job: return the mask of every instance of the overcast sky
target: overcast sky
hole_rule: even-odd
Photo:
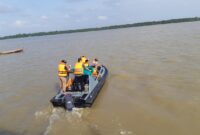
[[[111,25],[133,23],[138,22],[160,20],[176,18],[191,17],[200,16],[200,0],[0,0],[0,36],[22,33],[28,33],[46,31],[63,30],[83,28],[94,27],[98,27]]]

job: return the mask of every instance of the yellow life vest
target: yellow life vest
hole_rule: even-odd
[[[84,66],[87,67],[90,65],[88,63],[84,63]]]
[[[84,64],[87,58],[85,57],[81,57],[81,62]]]
[[[65,69],[66,67],[66,65],[62,63],[61,62],[58,66],[58,76],[63,77],[67,76],[67,70]]]
[[[77,75],[82,75],[83,73],[83,69],[82,62],[77,62],[75,65],[74,70],[74,74]]]

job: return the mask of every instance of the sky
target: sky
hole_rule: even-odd
[[[200,0],[0,0],[0,37],[3,36],[17,34],[22,33],[45,32],[59,30],[64,30],[86,28],[107,26],[140,22],[149,21],[164,20],[169,19],[189,17],[200,17]]]

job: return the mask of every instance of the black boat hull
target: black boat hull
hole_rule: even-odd
[[[70,110],[71,106],[76,107],[80,107],[82,108],[87,107],[91,107],[97,96],[104,84],[106,80],[108,73],[108,71],[106,67],[104,66],[102,66],[99,75],[100,73],[100,77],[96,78],[95,82],[94,80],[94,85],[91,84],[91,88],[88,93],[83,91],[84,92],[68,92],[65,94],[64,94],[61,92],[60,92],[50,100],[53,105],[53,106],[58,107],[58,106],[66,108],[68,110]],[[71,97],[73,98],[70,98]]]

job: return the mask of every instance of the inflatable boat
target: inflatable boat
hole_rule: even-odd
[[[75,107],[91,107],[94,101],[101,89],[105,82],[106,78],[108,74],[108,71],[106,67],[102,65],[102,66],[99,67],[98,71],[98,75],[94,77],[95,76],[89,75],[75,76],[72,86],[70,90],[68,89],[67,88],[66,93],[64,93],[61,91],[55,96],[50,100],[54,107],[59,106],[60,106],[70,111],[71,110]]]

